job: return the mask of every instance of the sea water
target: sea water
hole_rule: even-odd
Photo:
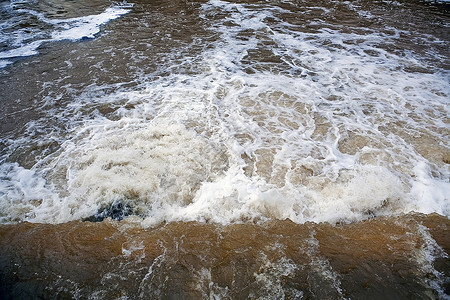
[[[405,215],[434,214],[444,216],[444,227],[436,232],[448,232],[450,208],[449,81],[449,26],[448,2],[442,1],[258,1],[112,2],[107,1],[77,2],[42,1],[2,1],[0,7],[0,97],[2,112],[0,119],[0,222],[9,226],[23,222],[54,224],[54,231],[70,221],[100,221],[109,218],[148,230],[156,230],[165,224],[214,224],[219,232],[240,224],[265,228],[269,222],[292,222],[293,228],[325,222],[331,226],[368,226],[373,218],[380,218],[395,228]],[[323,275],[308,287],[334,286],[324,297],[352,298],[352,292],[342,288],[342,276],[321,252],[315,231],[301,227],[300,231],[308,233],[300,248],[311,259],[308,263],[296,261],[292,255],[267,255],[283,251],[273,243],[273,253],[266,249],[249,256],[266,271],[243,276],[257,288],[244,297],[300,297],[308,295],[308,288],[287,288],[282,281],[307,265]],[[436,297],[445,297],[445,276],[432,265],[436,258],[444,258],[448,242],[438,246],[438,255],[429,249],[435,241],[428,231],[417,224],[412,231],[419,248],[404,250],[411,255],[415,251],[428,253],[423,263],[412,264],[431,277],[425,284]],[[209,283],[208,291],[219,297],[238,297],[230,283],[220,285],[212,279],[211,267],[207,263],[195,273]],[[121,255],[149,251],[136,240]],[[161,276],[152,283],[162,288]],[[152,268],[162,264],[154,257]]]

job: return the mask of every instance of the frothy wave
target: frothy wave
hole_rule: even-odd
[[[297,9],[259,4],[236,4],[215,0],[202,5],[200,12],[203,18],[212,22],[211,30],[217,38],[209,43],[198,56],[161,63],[160,69],[170,70],[132,89],[124,89],[94,97],[90,86],[72,101],[60,117],[71,126],[58,150],[38,158],[30,171],[16,163],[3,163],[1,214],[4,222],[23,220],[55,223],[92,217],[139,215],[144,226],[153,226],[165,221],[199,221],[226,224],[239,222],[290,219],[296,222],[348,222],[412,212],[450,214],[449,154],[448,99],[449,94],[448,71],[427,61],[434,55],[439,59],[439,53],[422,56],[397,45],[407,31],[378,24],[378,28],[344,26],[328,19],[335,7]],[[380,17],[344,2],[340,9],[356,20],[374,20]],[[425,44],[446,43],[426,34],[415,36]],[[100,112],[88,113],[96,105],[110,111],[107,117]],[[317,16],[299,24],[298,14]],[[52,138],[55,130],[44,137]],[[15,141],[8,141],[13,150]]]
[[[67,40],[74,41],[87,38],[94,38],[100,31],[101,26],[129,12],[132,5],[126,3],[109,7],[101,14],[65,19],[53,19],[45,17],[42,13],[33,10],[21,8],[16,8],[17,3],[12,3],[8,10],[6,6],[2,8],[11,16],[0,23],[0,42],[8,45],[7,50],[0,52],[0,68],[12,63],[9,59],[34,55],[39,53],[38,49],[43,43]]]

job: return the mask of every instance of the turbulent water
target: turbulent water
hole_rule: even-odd
[[[13,0],[0,2],[0,231],[0,291],[8,298],[71,298],[276,299],[449,298],[450,158],[450,14],[448,1],[389,0],[263,1],[93,1]]]

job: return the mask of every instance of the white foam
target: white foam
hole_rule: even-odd
[[[36,212],[33,220],[43,222],[60,222],[88,217],[95,214],[103,207],[107,207],[113,203],[120,202],[130,206],[135,213],[148,214],[159,221],[164,220],[164,215],[160,212],[168,207],[178,207],[190,202],[199,184],[212,180],[218,175],[227,163],[220,155],[220,150],[194,134],[175,124],[160,123],[139,128],[122,122],[118,124],[110,123],[109,128],[92,126],[89,130],[90,133],[79,142],[87,142],[82,147],[71,142],[67,142],[63,150],[56,159],[49,162],[44,168],[47,180],[60,183],[55,192],[59,194],[61,201],[57,203],[44,198],[41,206],[52,205],[52,214]],[[21,191],[33,190],[25,184],[20,180]],[[23,198],[16,195],[5,195],[6,199],[11,198]],[[40,188],[44,186],[42,179],[38,182]],[[14,176],[17,181],[21,174]],[[23,201],[29,201],[26,196]]]
[[[39,41],[35,41],[31,43],[18,48],[14,49],[8,51],[0,52],[0,59],[14,58],[19,57],[30,56],[38,54],[37,48],[38,49],[45,41],[46,40],[43,40]]]
[[[293,277],[298,266],[293,263],[290,259],[283,257],[275,261],[270,261],[264,253],[260,253],[259,259],[262,263],[262,265],[258,271],[258,272],[254,274],[255,282],[261,289],[257,292],[261,295],[258,299],[284,299],[286,290],[281,278],[286,278]],[[292,288],[292,292],[297,295],[301,298],[303,294],[297,290],[293,289]],[[249,295],[256,296],[251,294]]]
[[[101,31],[101,26],[129,12],[132,5],[125,3],[107,8],[103,13],[75,18],[63,19],[53,19],[45,17],[42,13],[27,9],[18,9],[15,13],[19,17],[13,16],[11,20],[12,24],[8,24],[8,20],[4,21],[2,27],[12,27],[15,19],[21,20],[21,14],[27,14],[36,16],[41,21],[52,26],[52,28],[37,32],[34,28],[31,32],[18,29],[14,32],[5,37],[7,43],[14,48],[0,53],[0,59],[4,59],[22,57],[35,55],[39,53],[38,48],[44,43],[66,40],[76,41],[85,38],[93,38]],[[0,62],[2,68],[7,64]]]
[[[12,62],[7,60],[3,60],[1,61],[0,62],[0,68],[3,68],[12,63]]]
[[[414,176],[411,180],[412,187],[410,191],[410,198],[416,200],[415,206],[416,206],[414,210],[424,213],[438,213],[442,215],[450,216],[450,185],[447,178],[447,180],[431,176],[431,172],[430,167],[423,161],[417,164],[413,169]]]
[[[39,214],[47,215],[47,219],[55,218],[51,211],[59,201],[59,197],[46,187],[46,182],[42,177],[33,170],[29,170],[14,164],[4,163],[0,165],[0,171],[2,175],[0,179],[0,222],[6,222],[28,220],[32,220],[37,217],[34,211],[38,206]]]
[[[422,225],[418,225],[418,233],[422,236],[423,242],[420,248],[416,253],[416,258],[421,268],[421,270],[424,274],[423,278],[428,286],[434,289],[438,294],[440,299],[445,299],[449,298],[443,288],[448,279],[444,274],[440,272],[435,269],[434,264],[435,260],[441,258],[448,258],[448,254],[437,243],[433,238],[429,231],[426,227]]]
[[[332,26],[311,32],[295,31],[295,25],[284,22],[278,14],[290,12],[274,7],[235,4],[214,0],[203,5],[204,12],[220,10],[225,16],[212,27],[221,37],[197,57],[183,62],[188,65],[194,61],[203,72],[185,75],[169,65],[171,74],[151,81],[133,91],[121,90],[117,93],[99,95],[89,90],[73,101],[63,116],[73,128],[61,149],[39,161],[29,173],[34,186],[28,186],[21,180],[23,168],[15,164],[4,170],[2,202],[29,208],[27,214],[2,206],[4,220],[20,218],[37,222],[60,222],[87,217],[117,201],[125,202],[143,218],[143,225],[152,226],[164,221],[208,221],[226,223],[288,218],[298,223],[309,221],[320,222],[357,221],[380,215],[392,215],[415,211],[449,215],[449,167],[441,158],[449,148],[447,119],[449,114],[448,97],[450,90],[447,71],[424,72],[429,66],[413,53],[392,53],[380,45],[396,43],[399,33],[368,32],[363,34],[345,33]],[[99,115],[80,120],[81,108],[93,104],[122,105],[113,122]],[[283,62],[274,64],[246,58],[261,47],[261,40],[269,41],[271,46],[266,49]],[[42,200],[41,204],[34,206],[19,191],[34,191]],[[247,34],[245,42],[236,37],[241,31]],[[89,34],[78,19],[81,35]],[[97,28],[96,22],[89,19],[85,23]]]
[[[131,5],[127,5],[123,6],[116,6],[108,8],[101,14],[82,17],[69,19],[59,20],[51,20],[47,19],[48,23],[61,25],[65,29],[54,31],[52,34],[52,39],[57,41],[64,40],[78,40],[84,38],[94,38],[96,34],[100,33],[100,26],[125,14],[129,12]]]

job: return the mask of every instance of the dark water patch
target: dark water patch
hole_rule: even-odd
[[[106,207],[102,206],[95,215],[83,219],[83,221],[96,222],[100,222],[107,218],[111,218],[111,219],[119,221],[128,216],[133,214],[133,210],[130,204],[124,202],[118,201],[113,202],[113,203]]]

